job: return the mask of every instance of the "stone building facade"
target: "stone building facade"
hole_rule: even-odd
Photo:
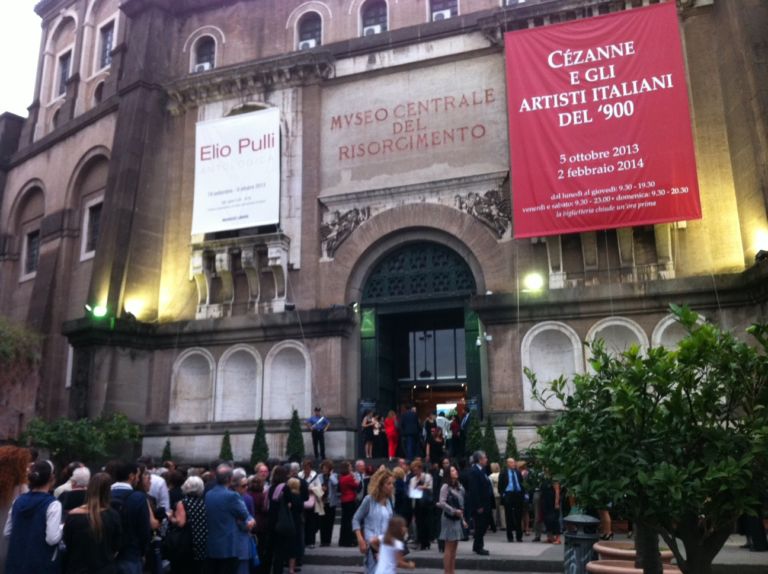
[[[36,7],[43,29],[35,94],[26,120],[6,113],[0,117],[0,313],[44,333],[44,351],[35,393],[4,393],[2,434],[13,437],[31,416],[95,416],[120,410],[144,427],[144,451],[158,455],[167,437],[180,458],[203,461],[216,455],[225,429],[231,431],[236,458],[247,458],[257,418],[264,417],[273,453],[281,455],[292,408],[304,417],[318,403],[332,422],[327,449],[334,458],[354,455],[360,410],[366,404],[384,411],[414,401],[422,411],[464,400],[495,420],[500,440],[510,416],[523,446],[550,414],[532,398],[522,369],[529,366],[544,379],[585,370],[584,343],[602,336],[612,349],[675,343],[682,334],[667,312],[669,302],[690,304],[708,319],[738,331],[765,316],[767,266],[757,254],[768,248],[768,43],[768,6],[760,0],[678,0],[688,78],[703,216],[696,221],[522,240],[513,240],[502,32],[639,8],[650,0],[42,0]],[[196,122],[277,106],[281,115],[281,220],[278,226],[191,237]],[[543,289],[529,288],[526,277],[543,277]]]

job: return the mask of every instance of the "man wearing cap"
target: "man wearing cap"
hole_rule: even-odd
[[[322,415],[321,409],[319,406],[314,408],[314,415],[307,420],[307,424],[311,431],[314,454],[316,459],[325,459],[325,447],[324,434],[330,425],[330,421]]]

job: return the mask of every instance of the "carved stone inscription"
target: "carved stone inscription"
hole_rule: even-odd
[[[504,73],[500,55],[485,56],[328,86],[323,90],[322,135],[322,197],[344,194],[496,172],[508,169]]]

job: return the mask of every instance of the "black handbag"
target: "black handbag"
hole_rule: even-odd
[[[169,560],[174,561],[181,560],[191,555],[193,548],[193,543],[191,527],[188,525],[182,528],[174,526],[168,529],[162,543],[162,556]]]
[[[282,537],[291,537],[295,535],[296,529],[291,511],[284,499],[284,493],[281,498],[277,521],[275,527],[275,532]]]
[[[460,503],[458,498],[454,494],[449,491],[446,501],[447,505],[452,507],[455,510],[460,508]],[[443,513],[446,518],[453,521],[458,521],[462,517],[454,515],[451,511],[446,509]]]

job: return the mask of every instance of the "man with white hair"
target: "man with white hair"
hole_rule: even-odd
[[[151,474],[151,480],[150,484],[149,495],[155,498],[156,504],[158,509],[162,508],[166,513],[170,511],[170,499],[168,487],[166,482],[162,477],[157,474],[154,459],[150,456],[142,456],[136,461],[140,465],[144,465]]]
[[[227,464],[221,464],[216,468],[215,475],[216,485],[205,494],[204,503],[206,511],[207,541],[207,563],[205,571],[211,574],[235,574],[238,566],[239,538],[237,534],[240,523],[248,530],[252,529],[255,524],[255,520],[248,512],[241,496],[229,489],[232,480],[233,468]]]
[[[87,467],[83,466],[75,468],[70,479],[70,489],[62,493],[58,499],[62,505],[63,518],[71,510],[85,504],[87,486],[90,480],[91,473]]]

